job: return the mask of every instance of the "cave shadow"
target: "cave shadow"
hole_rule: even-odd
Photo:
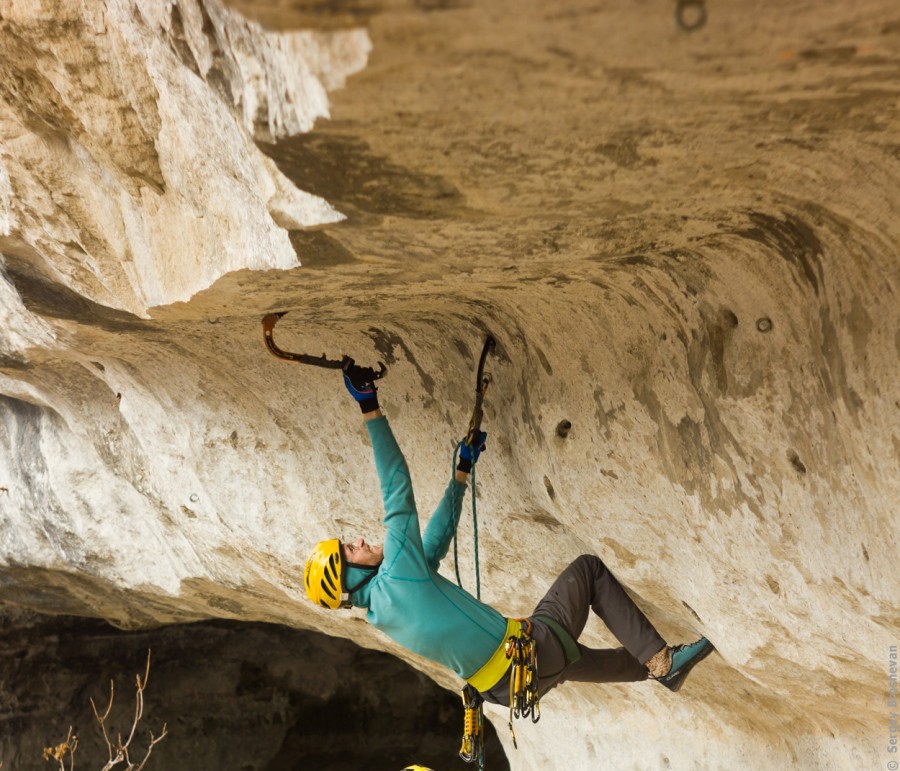
[[[0,680],[4,685],[0,715],[0,760],[18,771],[47,770],[42,749],[63,742],[70,724],[78,737],[76,759],[81,766],[102,765],[108,755],[89,703],[92,698],[102,712],[108,700],[110,680],[115,680],[115,703],[109,719],[114,731],[127,733],[133,720],[135,675],[143,674],[149,649],[153,651],[144,712],[134,743],[133,762],[143,757],[151,731],[158,737],[165,722],[168,734],[153,750],[147,770],[290,771],[321,768],[331,771],[398,770],[414,763],[437,769],[471,769],[457,757],[462,727],[461,699],[393,656],[359,647],[350,641],[275,625],[218,620],[125,632],[96,619],[43,615],[0,607]],[[486,766],[494,771],[510,768],[492,725],[486,724]]]

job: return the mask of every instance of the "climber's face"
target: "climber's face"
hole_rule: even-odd
[[[377,566],[383,561],[383,547],[370,545],[366,543],[364,539],[359,538],[354,541],[342,544],[344,555],[346,562],[358,565],[373,566]]]

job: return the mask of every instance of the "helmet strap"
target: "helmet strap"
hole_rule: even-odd
[[[357,591],[370,582],[375,576],[380,566],[362,565],[354,563],[345,562],[345,566],[355,568],[369,572],[370,573],[353,587],[347,587],[347,593],[351,594]]]

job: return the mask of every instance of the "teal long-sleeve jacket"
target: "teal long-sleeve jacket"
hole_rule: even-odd
[[[386,530],[383,561],[374,579],[350,596],[352,605],[367,608],[367,621],[407,649],[448,667],[464,678],[470,677],[486,663],[505,637],[507,621],[500,613],[439,574],[437,570],[448,549],[458,524],[466,485],[452,479],[422,537],[408,468],[386,418],[382,416],[367,421],[384,502]],[[364,573],[358,568],[349,568],[345,585],[353,586]]]

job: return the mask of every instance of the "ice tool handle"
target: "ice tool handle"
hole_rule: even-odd
[[[385,376],[387,369],[383,362],[379,362],[379,371],[369,367],[358,366],[351,357],[345,355],[340,360],[327,358],[325,354],[319,357],[306,354],[286,351],[278,347],[273,338],[273,330],[278,321],[287,313],[285,312],[267,314],[262,321],[265,344],[269,351],[275,356],[284,360],[326,368],[343,370],[354,386],[360,389],[366,385]]]
[[[386,372],[386,367],[383,363],[379,362],[380,370],[376,372],[373,368],[357,365],[353,359],[344,355],[341,368],[356,390],[361,391],[376,380],[382,378]]]
[[[463,442],[473,448],[477,448],[483,414],[483,402],[485,393],[490,382],[490,378],[483,373],[487,356],[495,347],[495,342],[492,336],[488,335],[485,340],[479,361],[476,380],[476,400],[475,405],[466,436]],[[479,563],[477,509],[475,490],[475,468],[473,464],[471,471],[473,530],[476,583],[476,596],[480,601],[480,570]],[[462,587],[458,556],[458,532],[453,536],[454,552],[454,564],[458,586]],[[457,468],[456,452],[454,452],[453,469]]]
[[[488,334],[483,347],[478,366],[476,382],[476,398],[475,405],[464,443],[474,446],[478,437],[483,417],[483,402],[485,393],[490,382],[490,377],[484,374],[485,363],[488,353],[495,349],[495,339]]]

